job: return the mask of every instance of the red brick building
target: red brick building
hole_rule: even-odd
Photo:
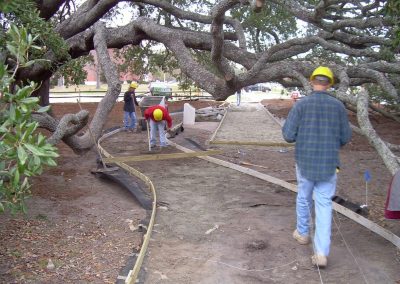
[[[90,52],[94,59],[94,63],[92,64],[87,64],[83,69],[87,72],[87,76],[85,82],[86,85],[95,85],[97,84],[97,80],[101,80],[101,77],[99,73],[98,75],[97,58],[95,50]],[[139,76],[135,74],[129,72],[127,73],[120,73],[120,81],[124,82],[129,81],[135,80],[139,80]],[[117,59],[114,54],[113,49],[109,49],[109,53],[113,62],[117,65],[118,64],[122,62],[121,59]]]

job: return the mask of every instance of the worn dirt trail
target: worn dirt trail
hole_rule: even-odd
[[[142,270],[140,283],[322,283],[318,271],[311,266],[312,247],[295,244],[291,237],[295,222],[295,194],[280,187],[197,158],[134,163],[130,164],[150,177],[155,185],[159,200],[169,204],[157,210],[156,224]],[[96,164],[96,154],[94,150],[81,157],[74,155],[68,147],[60,144],[59,167],[48,169],[33,181],[32,198],[28,200],[29,211],[26,216],[13,216],[6,214],[0,216],[0,283],[115,283],[122,267],[127,267],[129,255],[141,247],[142,233],[135,229],[146,213],[128,192],[89,173]],[[400,251],[387,241],[344,217],[335,214],[332,250],[328,268],[320,272],[323,283],[400,283]],[[353,201],[363,203],[364,169],[369,169],[373,177],[370,186],[370,218],[395,233],[400,234],[400,222],[383,219],[383,207],[390,176],[378,156],[363,138],[355,135],[350,144],[342,150],[342,170],[339,176],[338,191]],[[211,149],[221,149],[224,153],[215,157],[237,164],[248,162],[264,167],[248,166],[253,169],[289,182],[295,183],[293,148],[233,145],[214,145]],[[135,156],[147,151],[147,132],[137,133],[122,132],[106,141],[103,146],[116,156]],[[257,123],[267,123],[262,119],[248,119],[254,114],[239,109],[229,121],[230,129],[222,129],[230,140],[244,135],[237,126],[248,122],[246,139],[270,139],[272,132]],[[203,121],[187,128],[172,141],[198,151],[198,146],[206,148],[206,140],[210,138],[219,123]],[[376,116],[373,121],[388,142],[397,143],[400,136],[399,125]],[[284,118],[293,103],[287,100],[267,100],[262,102],[277,116]],[[121,126],[123,104],[118,104],[108,118],[107,127]],[[80,109],[76,104],[53,105],[57,113],[74,113]],[[197,108],[218,105],[215,101],[190,102]],[[169,107],[173,111],[183,110],[183,102],[176,102]],[[94,114],[97,104],[84,104],[84,108]],[[46,269],[49,258],[55,265],[54,269]],[[342,236],[356,258],[357,263],[345,246]],[[180,152],[173,147],[164,153]],[[179,116],[173,116],[175,125],[179,121]]]
[[[350,220],[336,214],[333,229],[332,253],[329,259],[329,267],[319,273],[311,264],[312,247],[300,245],[293,241],[291,235],[295,225],[295,194],[275,185],[199,159],[189,159],[149,162],[142,162],[133,166],[149,177],[154,183],[159,200],[167,204],[157,211],[156,223],[144,264],[141,282],[146,283],[315,283],[394,283],[400,279],[399,261],[396,248],[385,240]],[[220,157],[226,160],[244,158],[237,147],[219,145],[212,148],[225,151]],[[258,154],[268,158],[269,153],[280,153],[278,148],[270,147],[265,148],[239,147],[246,153],[245,157]],[[195,149],[188,141],[197,129],[186,128],[185,132],[173,139],[176,143]],[[237,129],[231,116],[230,123],[222,126],[226,137],[238,137]],[[255,116],[253,108],[234,109],[242,114],[234,116],[242,122],[250,113]],[[212,133],[204,130],[202,136],[197,136],[197,143],[204,145]],[[252,127],[246,131],[254,130],[253,137],[258,128],[257,121],[261,123],[265,120],[252,118]],[[131,147],[129,151],[124,151],[123,155],[131,155],[138,150]],[[178,152],[175,148],[167,152]],[[282,154],[292,155],[290,151]],[[286,175],[293,174],[287,170]]]

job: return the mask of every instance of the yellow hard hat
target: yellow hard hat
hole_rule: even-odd
[[[138,83],[134,81],[132,81],[129,86],[129,88],[134,88],[135,90],[138,86]]]
[[[163,113],[162,110],[157,108],[157,110],[156,108],[153,112],[153,116],[155,121],[161,121],[163,117]]]
[[[310,78],[310,80],[315,80],[313,79],[317,76],[323,76],[328,78],[331,85],[335,84],[334,83],[334,77],[333,73],[330,68],[323,66],[318,66],[313,72]]]

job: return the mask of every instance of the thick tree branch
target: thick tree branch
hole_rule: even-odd
[[[164,25],[152,20],[153,15],[137,17],[124,27],[108,28],[96,24],[122,0],[87,0],[71,17],[59,24],[57,29],[67,41],[71,57],[76,58],[87,54],[95,48],[109,87],[105,99],[100,104],[90,126],[97,138],[120,91],[120,85],[117,72],[110,59],[106,49],[121,48],[131,45],[139,46],[144,41],[152,41],[162,44],[174,54],[179,64],[179,68],[199,86],[219,100],[223,100],[243,87],[261,82],[278,82],[287,87],[299,86],[310,92],[308,79],[314,68],[321,64],[328,66],[334,71],[337,91],[333,94],[349,107],[354,108],[361,103],[349,91],[350,87],[371,83],[379,85],[382,90],[393,98],[399,101],[398,80],[400,73],[400,64],[396,54],[390,54],[390,48],[393,32],[393,24],[390,19],[385,17],[383,11],[384,1],[375,1],[369,5],[368,2],[336,0],[306,1],[284,0],[258,1],[261,5],[274,12],[290,13],[295,18],[310,24],[306,36],[294,36],[281,30],[276,26],[261,25],[247,26],[251,24],[246,15],[239,16],[247,24],[246,29],[255,28],[260,30],[260,34],[269,32],[275,36],[276,44],[269,45],[268,49],[261,53],[246,50],[245,34],[241,22],[228,16],[233,7],[258,2],[246,0],[226,0],[220,1],[203,14],[185,11],[181,2],[146,0],[137,0],[129,1],[140,6],[139,14],[146,15],[149,7],[161,11],[167,20]],[[57,58],[50,52],[44,57],[51,61],[52,70],[38,64],[22,69],[18,75],[22,79],[33,79],[37,81],[49,78],[57,67],[63,64],[68,58]],[[69,131],[81,129],[70,122],[74,119],[66,117],[67,124],[66,129],[60,136],[74,149],[88,149],[93,145],[87,133],[79,137]],[[66,1],[37,0],[43,9],[48,6],[48,15],[54,14],[54,8]],[[212,67],[196,60],[195,55],[199,51],[207,52],[214,62]],[[396,119],[397,115],[392,115],[380,109],[374,109],[384,115]],[[232,66],[246,71],[236,75]],[[307,60],[310,53],[317,55]],[[361,108],[368,108],[368,104],[362,104]],[[211,33],[206,31],[211,27]],[[52,123],[59,125],[58,121]]]
[[[51,18],[59,9],[64,3],[68,1],[69,0],[35,0],[37,7],[39,11],[39,16],[44,19],[47,20]]]
[[[226,81],[230,84],[235,78],[234,70],[230,67],[228,61],[223,57],[224,41],[223,27],[225,16],[225,12],[231,8],[232,6],[236,5],[235,1],[231,1],[223,1],[217,4],[213,11],[212,16],[213,19],[211,27],[211,32],[213,40],[211,51],[211,57],[216,66],[223,76]]]
[[[83,110],[75,114],[67,114],[62,117],[59,121],[46,113],[34,113],[32,116],[34,120],[39,122],[39,126],[52,132],[52,135],[47,139],[49,143],[54,145],[58,143],[62,140],[75,134],[79,131],[87,124],[89,116],[89,111]]]
[[[94,137],[97,140],[101,133],[107,120],[107,116],[111,111],[116,102],[121,90],[121,84],[119,80],[119,76],[116,68],[109,55],[106,43],[106,34],[104,24],[98,22],[95,27],[95,34],[93,38],[95,49],[98,57],[98,61],[102,68],[106,78],[108,86],[107,92],[103,99],[99,103],[93,118],[89,126]],[[89,150],[93,145],[93,141],[90,136],[91,136],[89,131],[80,136],[75,135],[71,136],[65,136],[61,139],[76,152],[79,153]]]
[[[189,20],[200,23],[207,24],[212,24],[213,18],[207,15],[208,16],[197,13],[194,13],[189,11],[185,11],[174,6],[169,2],[165,1],[149,0],[136,0],[132,2],[149,4],[158,7],[180,19],[184,19]],[[240,49],[246,49],[246,41],[244,31],[242,26],[240,22],[233,18],[229,17],[225,17],[224,22],[229,25],[230,25],[234,28],[237,35],[238,40]],[[248,1],[234,1],[233,6],[240,2],[243,4],[246,3],[248,4]]]
[[[85,30],[90,27],[95,23],[110,10],[110,9],[123,0],[87,0],[72,16],[61,23],[57,26],[56,30],[65,40]]]
[[[372,126],[369,119],[368,112],[368,96],[367,91],[363,88],[358,95],[357,100],[357,116],[358,122],[363,133],[369,142],[376,150],[382,158],[384,163],[393,176],[400,168],[400,164],[398,159],[389,148],[386,143],[382,141]]]

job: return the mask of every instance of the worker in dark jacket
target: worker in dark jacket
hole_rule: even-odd
[[[312,261],[313,264],[322,268],[326,266],[330,248],[332,213],[332,201],[336,188],[336,171],[339,166],[339,148],[349,142],[351,138],[351,131],[346,110],[342,102],[331,96],[327,91],[334,84],[334,77],[332,72],[328,67],[320,66],[314,70],[310,78],[313,91],[310,95],[297,102],[289,113],[282,130],[284,139],[288,142],[296,142],[295,150],[297,185],[298,190],[296,203],[297,225],[293,235],[297,242],[304,245],[310,243],[310,219],[314,195],[315,207],[315,230]]]
[[[136,126],[136,119],[135,108],[134,104],[138,107],[138,103],[136,99],[135,92],[136,88],[138,87],[138,83],[133,81],[130,84],[127,92],[125,92],[124,97],[124,127],[125,131],[129,131],[133,132],[135,130]]]
[[[144,115],[145,119],[149,120],[150,128],[150,146],[155,148],[156,144],[156,135],[158,129],[160,141],[160,147],[164,147],[168,146],[164,130],[167,123],[167,129],[172,128],[172,120],[166,108],[160,105],[156,105],[150,107],[145,110]]]

